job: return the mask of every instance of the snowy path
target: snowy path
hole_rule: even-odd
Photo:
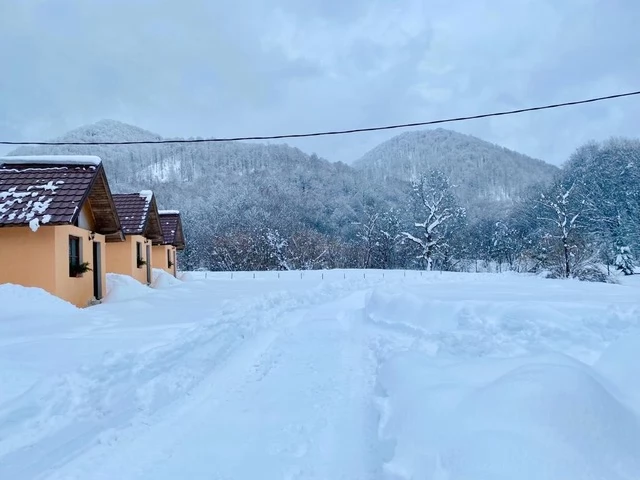
[[[344,300],[290,313],[280,322],[277,330],[270,329],[249,340],[219,368],[212,371],[197,389],[191,391],[187,400],[149,420],[152,426],[139,428],[134,432],[117,433],[108,443],[96,447],[49,478],[144,479],[174,478],[205,479],[215,478],[332,479],[367,479],[379,477],[380,466],[377,449],[377,413],[372,402],[376,366],[368,348],[362,318],[363,294],[359,293]],[[122,465],[135,465],[135,470],[123,472]]]

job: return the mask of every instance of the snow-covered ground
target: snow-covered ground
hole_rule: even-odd
[[[153,290],[121,276],[109,275],[109,293],[103,305],[81,310],[34,289],[0,284],[0,479],[278,479],[589,480],[637,480],[640,473],[640,277],[625,279],[618,285],[557,281],[513,274],[456,274],[366,271],[333,271],[329,272],[185,273],[182,282],[156,272]]]

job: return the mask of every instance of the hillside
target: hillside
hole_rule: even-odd
[[[217,143],[105,146],[45,146],[20,148],[10,154],[93,154],[103,158],[112,191],[119,193],[149,189],[156,191],[160,208],[180,209],[183,213],[186,232],[191,248],[203,243],[202,249],[209,249],[212,236],[223,232],[274,229],[285,235],[301,229],[310,229],[321,234],[344,238],[353,236],[353,223],[358,217],[357,211],[364,202],[397,203],[403,194],[404,185],[399,182],[384,189],[360,182],[360,173],[343,163],[333,163],[284,144],[269,145],[253,143],[223,142]],[[109,120],[104,120],[69,132],[55,141],[72,141],[155,140],[159,136],[136,127]],[[200,257],[207,254],[197,251],[193,254]]]
[[[544,162],[490,143],[469,135],[439,128],[431,130],[408,132],[401,134],[379,145],[353,164],[355,168],[365,173],[366,177],[371,180],[382,180],[393,178],[407,181],[421,171],[431,168],[439,169],[445,173],[456,187],[456,193],[462,204],[474,214],[489,208],[502,208],[523,197],[530,186],[536,183],[548,184],[559,169]]]
[[[414,224],[408,195],[410,188],[407,180],[425,166],[438,167],[451,177],[461,204],[468,210],[470,222],[502,214],[533,182],[548,182],[557,169],[549,165],[472,137],[444,130],[404,133],[380,145],[352,166],[328,161],[284,144],[271,145],[235,142],[179,144],[99,146],[47,146],[19,148],[12,154],[93,154],[103,158],[112,191],[119,193],[151,189],[156,192],[160,208],[182,210],[189,247],[186,257],[208,264],[213,237],[230,236],[234,243],[244,239],[267,238],[271,230],[288,238],[301,232],[306,236],[304,242],[335,241],[342,245],[351,245],[360,238],[358,230],[371,211],[393,212],[399,229]],[[55,140],[76,142],[129,140],[156,140],[162,138],[157,134],[113,120],[104,120],[69,132]],[[248,258],[247,245],[236,245],[236,257]],[[338,264],[357,262],[347,248]],[[321,255],[329,255],[333,247],[318,246]]]

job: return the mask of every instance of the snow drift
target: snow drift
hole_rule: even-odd
[[[541,480],[636,479],[640,468],[640,423],[637,416],[618,400],[589,366],[559,354],[515,359],[454,362],[431,358],[418,354],[401,354],[383,367],[379,380],[381,419],[380,440],[393,447],[385,468],[388,479],[427,478],[455,480],[511,480]]]
[[[174,286],[184,283],[172,275],[161,269],[154,268],[153,271],[152,287],[156,289],[163,289],[170,288]]]
[[[31,319],[35,317],[45,316],[51,312],[73,314],[78,313],[79,309],[72,304],[52,295],[41,288],[27,287],[11,284],[0,284],[0,321],[12,318],[18,318]]]
[[[105,302],[110,302],[123,301],[137,298],[151,294],[153,290],[142,284],[130,276],[111,273],[106,273],[106,279],[107,293],[104,299]]]

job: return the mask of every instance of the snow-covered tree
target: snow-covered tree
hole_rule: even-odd
[[[279,270],[291,270],[290,259],[288,249],[289,244],[287,239],[283,238],[280,234],[278,230],[268,229],[265,233],[266,240],[270,250],[271,257],[275,262]]]
[[[399,212],[392,208],[383,212],[378,222],[377,261],[378,268],[388,269],[393,268],[397,265],[398,260],[397,249],[399,243],[403,236],[401,232],[402,224]]]
[[[634,274],[635,266],[634,259],[629,247],[620,247],[619,251],[616,256],[615,261],[616,268],[621,271],[626,275],[630,275]]]
[[[423,263],[427,270],[432,270],[434,258],[439,249],[443,249],[448,239],[447,228],[457,220],[465,216],[464,210],[458,206],[450,184],[446,176],[437,170],[432,170],[421,175],[412,182],[413,194],[416,215],[421,219],[415,222],[414,227],[420,232],[415,235],[408,232],[403,232],[404,237],[421,248],[418,257]]]
[[[493,258],[497,263],[500,270],[503,264],[507,263],[510,269],[514,269],[514,264],[518,255],[523,248],[522,239],[518,238],[518,233],[516,229],[510,226],[505,221],[499,221],[495,223],[491,240],[491,254]]]
[[[539,207],[538,218],[542,223],[542,237],[551,249],[557,248],[560,253],[559,257],[555,261],[559,276],[566,278],[571,277],[577,251],[584,243],[580,240],[579,232],[584,226],[583,219],[586,209],[586,201],[579,191],[579,187],[575,182],[566,186],[562,181],[558,181],[546,194],[542,193],[537,203]]]

